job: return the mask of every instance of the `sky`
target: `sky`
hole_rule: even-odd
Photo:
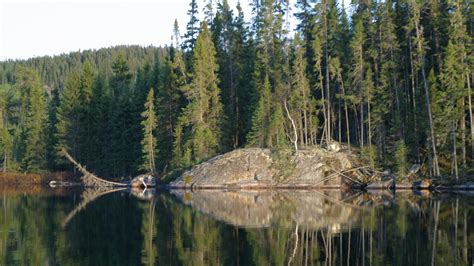
[[[136,44],[145,46],[152,45],[157,46],[170,44],[174,20],[177,19],[183,35],[188,20],[187,13],[190,0],[32,0],[0,0],[0,60],[13,59],[25,59],[37,56],[50,55],[56,55],[73,51],[102,48],[118,45],[132,45]],[[248,0],[241,0],[246,16],[250,17],[250,9],[248,5]],[[198,0],[200,14],[204,5],[204,0]],[[237,5],[237,0],[229,0],[229,4],[233,7]]]

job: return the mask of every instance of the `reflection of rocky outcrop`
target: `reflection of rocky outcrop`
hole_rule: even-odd
[[[287,151],[272,152],[268,149],[253,148],[236,150],[216,157],[206,162],[195,166],[171,184],[172,187],[215,188],[251,188],[274,187],[287,188],[328,187],[337,188],[365,182],[366,177],[373,176],[367,167],[362,166],[359,158],[348,151],[330,151],[316,147],[312,147],[305,150],[300,150],[294,155]]]
[[[194,208],[217,219],[236,226],[245,227],[266,227],[274,225],[292,227],[297,222],[300,227],[313,228],[324,228],[336,231],[347,229],[349,224],[355,225],[362,215],[363,209],[355,205],[344,202],[346,196],[340,190],[322,191],[309,190],[299,191],[289,190],[267,191],[226,191],[200,190],[192,192],[181,190],[171,191],[185,203],[190,205]]]

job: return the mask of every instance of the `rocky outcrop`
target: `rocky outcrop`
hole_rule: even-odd
[[[316,147],[304,150],[300,150],[295,155],[288,151],[271,152],[271,150],[257,148],[239,149],[216,157],[193,167],[184,173],[176,180],[170,184],[171,187],[188,188],[303,188],[338,188],[350,186],[356,183],[362,183],[367,173],[366,167],[362,166],[358,157],[348,151],[331,151]]]

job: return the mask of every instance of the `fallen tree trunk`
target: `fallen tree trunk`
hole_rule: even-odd
[[[76,161],[65,149],[62,149],[62,152],[65,157],[76,167],[78,171],[82,173],[81,181],[83,182],[85,186],[92,187],[108,187],[125,186],[129,186],[129,184],[125,183],[115,182],[106,180],[98,177],[92,173],[88,171],[87,170],[85,166],[83,166]]]

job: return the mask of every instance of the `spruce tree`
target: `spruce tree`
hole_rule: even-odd
[[[6,125],[3,125],[3,127],[0,127],[0,146],[1,150],[0,155],[0,160],[2,160],[3,167],[3,172],[14,169],[11,165],[12,163],[13,142],[12,137]]]
[[[198,13],[198,8],[197,1],[195,0],[191,0],[190,5],[190,9],[189,9],[187,14],[190,16],[189,21],[186,26],[187,31],[184,36],[183,49],[183,50],[188,51],[193,50],[195,46],[196,40],[199,33],[199,21],[197,17]]]
[[[83,65],[80,81],[80,130],[81,140],[79,144],[84,163],[88,164],[95,159],[91,151],[92,147],[91,134],[91,130],[93,115],[94,115],[91,111],[91,100],[92,98],[94,81],[95,77],[92,65],[90,61],[86,60]]]
[[[21,68],[17,75],[17,81],[22,94],[23,121],[21,126],[23,139],[23,152],[21,162],[23,170],[31,172],[36,172],[44,169],[46,165],[46,140],[45,131],[47,120],[47,107],[43,87],[38,74],[34,70],[26,68]]]
[[[222,105],[220,98],[220,90],[218,86],[219,79],[217,75],[218,67],[216,60],[216,53],[210,32],[207,23],[203,22],[201,27],[201,31],[197,39],[194,52],[193,71],[191,74],[191,83],[182,89],[188,102],[179,119],[177,127],[175,131],[175,146],[174,150],[175,162],[181,166],[188,166],[190,163],[197,162],[215,155],[221,150]]]
[[[71,155],[79,160],[82,159],[80,148],[81,142],[81,137],[82,125],[81,120],[82,116],[81,95],[81,84],[80,75],[77,73],[72,73],[68,78],[63,92],[60,98],[60,103],[57,112],[57,117],[58,121],[56,125],[56,129],[58,142],[56,149],[58,153],[58,164],[63,164],[67,163],[61,154],[62,149],[66,149]]]
[[[95,79],[91,100],[90,109],[91,114],[93,114],[91,118],[91,140],[90,152],[93,157],[93,160],[89,162],[88,167],[98,174],[103,176],[107,175],[111,175],[109,162],[108,159],[110,155],[108,153],[109,149],[110,137],[113,133],[109,131],[109,115],[108,113],[111,102],[110,95],[110,89],[106,79],[103,75],[98,75]]]
[[[157,168],[160,170],[166,170],[173,158],[173,153],[169,152],[173,150],[174,140],[174,135],[178,118],[181,110],[184,104],[184,98],[181,89],[186,85],[187,79],[187,74],[182,51],[178,48],[171,48],[165,59],[159,75],[161,86],[157,93],[158,126],[157,133],[158,131],[157,140],[159,147],[157,154],[158,161]]]
[[[363,87],[362,89],[363,81],[365,76],[364,72],[365,68],[364,51],[363,49],[364,45],[364,33],[363,24],[361,20],[357,20],[355,23],[353,35],[352,39],[350,43],[350,47],[352,59],[352,65],[350,74],[351,80],[352,89],[351,94],[355,96],[352,98],[354,106],[359,106],[359,114],[357,109],[354,110],[356,117],[355,121],[356,127],[359,122],[358,129],[359,127],[358,137],[359,141],[358,142],[361,147],[364,147],[365,141],[365,136],[364,129],[365,125],[364,120],[364,113],[365,111],[363,99]]]
[[[285,50],[286,34],[284,27],[284,19],[285,11],[280,1],[268,0],[254,6],[256,14],[254,25],[256,33],[256,56],[252,82],[257,98],[254,102],[254,112],[251,129],[247,136],[247,145],[251,146],[256,145],[264,147],[273,147],[285,145],[286,134],[285,133],[285,119],[283,113],[283,103],[289,89],[289,62],[286,56],[289,52]],[[265,122],[259,125],[259,121]]]
[[[252,127],[247,137],[247,145],[250,146],[267,147],[271,147],[271,143],[268,138],[269,134],[270,120],[272,100],[271,92],[270,83],[268,76],[266,74],[263,84],[258,86],[258,99],[257,106],[254,112],[252,120]]]
[[[8,101],[7,97],[8,91],[2,87],[0,87],[0,160],[3,166],[3,172],[5,172],[9,169],[12,156],[13,146],[12,136],[11,135],[8,128],[7,117],[7,111]]]
[[[136,168],[135,163],[137,158],[130,157],[130,147],[139,147],[139,137],[136,144],[132,140],[136,140],[135,136],[139,131],[139,127],[139,122],[134,120],[133,105],[133,96],[131,88],[132,74],[129,65],[121,53],[115,60],[112,66],[113,74],[110,83],[112,94],[110,100],[109,108],[108,112],[107,125],[110,136],[107,153],[109,167],[112,169],[112,176],[118,176],[131,175]],[[138,128],[138,132],[134,131]]]
[[[147,171],[154,175],[156,172],[155,159],[156,161],[156,137],[157,119],[156,115],[155,104],[154,90],[155,89],[151,88],[148,94],[146,101],[144,105],[145,109],[141,114],[142,118],[142,123],[141,121],[143,136],[141,143],[142,147],[142,163],[139,170]]]
[[[430,94],[428,86],[425,68],[425,41],[423,35],[423,28],[421,24],[421,4],[415,0],[409,0],[408,2],[410,13],[410,20],[412,31],[414,31],[414,35],[412,39],[413,43],[414,53],[414,68],[421,70],[423,86],[425,94],[426,107],[428,115],[429,129],[431,152],[431,157],[432,161],[431,164],[433,171],[433,175],[438,176],[440,175],[440,172],[438,160],[438,154],[437,150],[436,143],[435,131],[433,123],[433,118],[431,106]]]
[[[304,56],[305,52],[305,47],[298,33],[296,34],[294,40],[294,57],[292,67],[292,76],[291,74],[292,85],[290,99],[290,106],[292,110],[293,116],[295,118],[299,134],[300,145],[305,146],[316,142],[316,133],[315,129],[317,125],[312,124],[314,113],[314,109],[312,105],[312,98],[310,88],[309,81],[306,75],[307,63]]]

